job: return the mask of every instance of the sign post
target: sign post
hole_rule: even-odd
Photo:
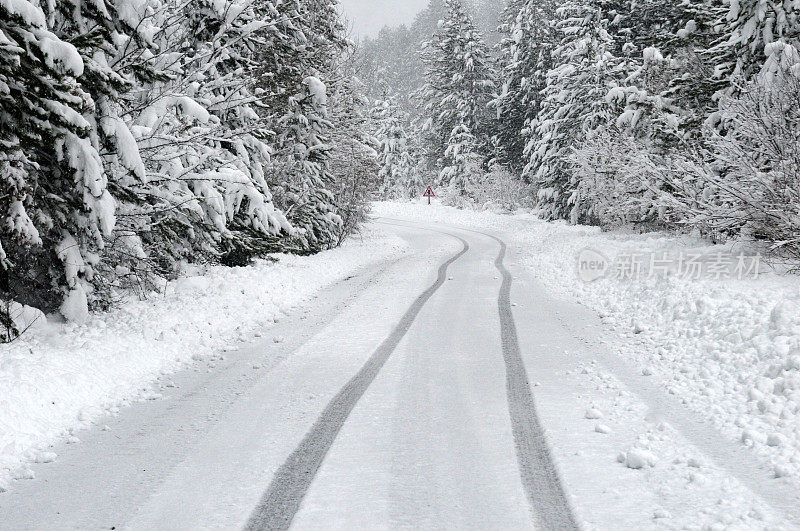
[[[431,198],[436,196],[431,186],[428,186],[426,190],[423,195],[424,198],[425,196],[428,200],[428,205],[432,204],[431,203]]]

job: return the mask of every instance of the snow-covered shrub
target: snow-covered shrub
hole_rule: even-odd
[[[477,184],[472,187],[470,194],[478,204],[484,208],[499,211],[513,212],[521,208],[533,208],[536,202],[533,188],[519,177],[503,166],[495,164],[488,173],[484,174]]]
[[[684,211],[687,222],[721,234],[743,236],[768,243],[771,251],[800,260],[800,57],[794,47],[781,43],[774,43],[766,48],[769,58],[761,74],[753,81],[743,85],[736,95],[723,98],[720,113],[726,129],[723,133],[709,128],[708,137],[713,165],[686,161],[686,180],[675,183],[677,188],[696,192],[676,195],[676,202]]]
[[[603,129],[595,132],[573,152],[570,158],[574,171],[581,176],[574,193],[574,207],[582,212],[585,220],[605,228],[611,228],[638,223],[651,223],[659,219],[663,212],[660,206],[660,192],[664,183],[662,168],[652,155],[627,134]]]

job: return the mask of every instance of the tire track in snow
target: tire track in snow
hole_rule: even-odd
[[[539,528],[549,530],[579,529],[550,451],[543,428],[537,414],[535,403],[520,350],[516,326],[511,307],[510,296],[513,277],[503,264],[508,247],[504,241],[490,234],[480,233],[493,239],[500,244],[500,251],[495,261],[495,266],[502,275],[503,279],[498,299],[498,307],[500,319],[502,348],[506,369],[506,382],[509,410],[522,482],[536,517]]]
[[[390,356],[412,325],[422,308],[446,280],[448,267],[470,250],[467,241],[453,234],[443,233],[458,240],[462,243],[462,250],[440,265],[436,281],[415,300],[388,337],[382,342],[359,371],[337,394],[329,403],[295,450],[276,472],[267,490],[245,526],[246,530],[279,530],[288,529],[319,469],[342,427],[360,399],[374,380]]]
[[[580,529],[566,495],[536,410],[535,402],[520,351],[516,326],[511,307],[510,295],[513,277],[503,264],[507,251],[507,243],[492,234],[458,227],[453,227],[459,230],[481,235],[493,239],[501,246],[494,264],[503,277],[498,299],[498,308],[500,320],[502,349],[506,370],[506,384],[509,410],[521,479],[539,528],[549,530]]]

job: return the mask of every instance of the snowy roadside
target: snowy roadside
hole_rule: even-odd
[[[497,232],[503,236],[521,261],[549,292],[583,304],[601,316],[620,340],[611,346],[641,369],[643,377],[653,378],[698,415],[706,419],[730,439],[751,448],[762,461],[770,464],[773,475],[794,482],[800,475],[800,277],[772,274],[765,266],[759,278],[688,279],[675,276],[632,279],[604,278],[591,283],[579,281],[577,267],[579,254],[588,247],[612,259],[636,253],[646,256],[667,252],[672,256],[700,253],[709,255],[732,250],[728,247],[711,245],[699,239],[658,234],[604,233],[595,228],[542,222],[527,214],[501,215],[488,212],[468,212],[438,205],[378,203],[374,213],[385,217],[425,220]]]
[[[277,263],[262,261],[245,268],[212,267],[199,276],[187,277],[169,283],[165,292],[145,301],[132,301],[111,312],[92,315],[85,325],[49,323],[31,330],[12,344],[0,345],[0,491],[13,479],[26,479],[34,475],[25,463],[50,461],[57,457],[46,449],[58,439],[76,442],[75,432],[98,421],[102,416],[134,401],[159,398],[150,385],[159,376],[177,371],[196,360],[224,351],[236,351],[239,345],[251,341],[291,310],[308,302],[317,292],[367,266],[404,254],[409,249],[403,240],[376,230],[368,230],[340,248],[309,257],[280,256]]]

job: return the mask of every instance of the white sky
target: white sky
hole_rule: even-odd
[[[426,7],[428,0],[341,0],[342,9],[352,25],[353,32],[357,35],[364,36],[373,36],[385,25],[394,26],[411,22],[416,14]]]

